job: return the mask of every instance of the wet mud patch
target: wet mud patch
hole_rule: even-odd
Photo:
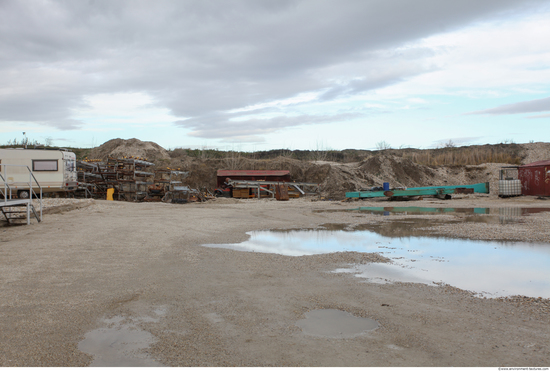
[[[160,307],[153,310],[153,316],[147,316],[136,318],[132,317],[116,316],[102,321],[104,326],[86,333],[84,339],[78,343],[78,349],[83,352],[93,356],[93,360],[89,367],[161,367],[165,365],[149,357],[147,350],[157,340],[154,336],[140,327],[140,323],[145,323],[158,322],[166,313],[166,308]]]
[[[317,309],[305,313],[305,319],[297,320],[296,326],[300,327],[305,335],[321,337],[341,339],[352,338],[363,335],[378,328],[380,323],[372,319],[356,317],[347,312],[335,309]]]
[[[345,252],[338,252],[323,254],[307,255],[296,257],[294,259],[302,260],[306,262],[313,261],[318,264],[356,264],[379,263],[388,263],[392,261],[388,258],[383,256],[378,253],[366,253],[351,251]]]

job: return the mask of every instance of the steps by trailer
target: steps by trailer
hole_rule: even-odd
[[[32,172],[27,166],[2,164],[3,170],[0,174],[0,212],[10,226],[15,224],[19,221],[25,221],[28,226],[33,216],[38,222],[42,222],[42,189]],[[8,167],[18,167],[25,168],[29,171],[28,193],[28,198],[15,198],[16,191],[10,181],[10,178],[6,175]],[[33,201],[38,201],[38,211],[35,207]],[[38,195],[35,191],[37,187],[39,191]]]
[[[6,220],[9,225],[16,224],[16,221],[26,221],[26,224],[30,224],[31,216],[35,218],[39,222],[41,221],[41,217],[30,199],[14,199],[16,200],[0,201],[0,211]]]

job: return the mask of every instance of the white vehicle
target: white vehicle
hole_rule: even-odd
[[[3,178],[12,191],[16,191],[19,198],[29,198],[29,173],[28,169],[30,169],[42,189],[43,193],[53,192],[70,191],[77,189],[76,154],[63,150],[25,149],[19,148],[13,149],[0,149],[0,174],[3,176],[0,179],[0,186],[4,186],[2,179]],[[36,193],[39,189],[33,179],[33,188]],[[3,165],[21,165],[19,166],[1,166]]]

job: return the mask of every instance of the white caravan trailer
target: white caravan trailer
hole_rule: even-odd
[[[17,148],[13,149],[0,149],[0,173],[12,190],[16,190],[19,198],[29,198],[29,172],[26,167],[18,166],[1,166],[4,165],[20,165],[27,166],[33,173],[41,188],[43,193],[67,191],[75,190],[77,186],[76,155],[72,152],[60,150],[28,149]],[[34,192],[38,192],[38,187],[33,183]],[[2,178],[0,178],[0,185],[3,185]]]

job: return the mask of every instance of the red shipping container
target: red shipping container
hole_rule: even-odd
[[[521,182],[523,195],[546,196],[550,196],[550,160],[545,160],[519,166],[518,171],[518,177]]]

